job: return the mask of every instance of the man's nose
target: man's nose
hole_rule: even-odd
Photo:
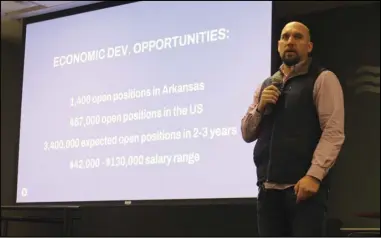
[[[288,39],[287,44],[294,44],[295,40],[296,39],[292,36],[291,35]]]

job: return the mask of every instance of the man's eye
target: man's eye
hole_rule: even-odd
[[[298,34],[297,33],[294,37],[296,38],[294,39],[302,39],[302,35]]]

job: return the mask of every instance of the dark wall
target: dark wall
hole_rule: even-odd
[[[19,128],[18,124],[20,112],[21,99],[20,95],[21,91],[21,82],[22,77],[21,73],[22,67],[21,27],[21,23],[17,22],[2,22],[1,27],[1,111],[1,192],[1,205],[12,203],[13,199],[12,194],[14,190],[15,166],[14,162],[17,158],[17,154],[18,128]],[[10,36],[4,39],[3,34],[9,35]]]
[[[342,84],[345,98],[346,128],[346,140],[336,166],[333,171],[334,176],[330,202],[330,216],[341,218],[346,227],[380,227],[380,220],[372,220],[356,217],[355,214],[362,212],[380,211],[380,108],[380,2],[373,4],[333,10],[294,18],[286,18],[281,20],[281,25],[291,20],[300,20],[309,26],[314,44],[313,57],[318,58],[322,65],[332,70],[339,78]],[[368,72],[357,76],[356,72],[363,66],[369,68]],[[359,77],[363,77],[358,83]]]
[[[367,211],[379,211],[380,187],[380,160],[379,145],[380,141],[379,86],[379,53],[380,49],[379,24],[379,3],[369,5],[335,9],[293,18],[274,20],[277,39],[284,24],[290,20],[302,20],[310,27],[315,44],[314,55],[327,67],[331,69],[339,76],[344,89],[346,104],[346,129],[347,139],[334,172],[333,188],[331,194],[329,216],[341,218],[345,227],[379,227],[379,222],[355,217],[353,213]],[[86,208],[81,212],[82,220],[75,224],[74,235],[101,236],[136,236],[140,235],[171,236],[256,236],[256,225],[255,204],[247,205],[218,205],[155,207],[151,206],[141,207]],[[1,205],[14,205],[15,193],[15,176],[21,96],[22,62],[21,29],[16,21],[5,26],[2,22],[1,81]],[[62,235],[62,226],[41,224],[36,226],[30,224],[10,223],[9,235],[22,236],[28,235],[51,236]],[[355,72],[362,64],[378,68],[378,74],[370,74],[375,78],[369,86],[362,84],[353,84],[356,77]],[[14,37],[3,37],[3,27],[12,28]],[[43,212],[39,215],[55,215],[57,212]],[[21,212],[20,215],[31,215],[31,212]],[[361,92],[357,90],[360,86],[365,89]]]

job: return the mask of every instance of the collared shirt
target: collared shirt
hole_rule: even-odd
[[[326,175],[331,167],[335,164],[338,155],[344,142],[345,137],[344,130],[344,100],[342,88],[337,77],[333,72],[326,70],[321,73],[316,80],[313,91],[313,97],[319,118],[322,135],[313,155],[311,166],[306,175],[314,177],[321,181]],[[259,101],[259,96],[262,84],[259,85],[254,94],[254,99],[245,116],[242,118],[241,125],[242,136],[246,142],[253,142],[258,138],[257,129],[262,118],[260,113],[258,113],[257,108]],[[281,74],[284,82],[293,77],[307,73],[310,61],[308,60],[295,65],[288,75],[283,74],[284,64],[276,74]],[[265,183],[265,188],[280,189],[284,189],[294,185],[292,184],[285,184]]]

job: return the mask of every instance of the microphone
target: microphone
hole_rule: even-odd
[[[271,84],[278,88],[282,94],[284,84],[283,79],[278,73],[271,78]],[[264,114],[267,115],[271,114],[272,111],[275,106],[275,104],[271,104],[266,106]]]
[[[284,86],[283,79],[281,76],[275,76],[271,78],[271,81],[272,85],[276,86],[281,92],[283,89],[283,84]]]

